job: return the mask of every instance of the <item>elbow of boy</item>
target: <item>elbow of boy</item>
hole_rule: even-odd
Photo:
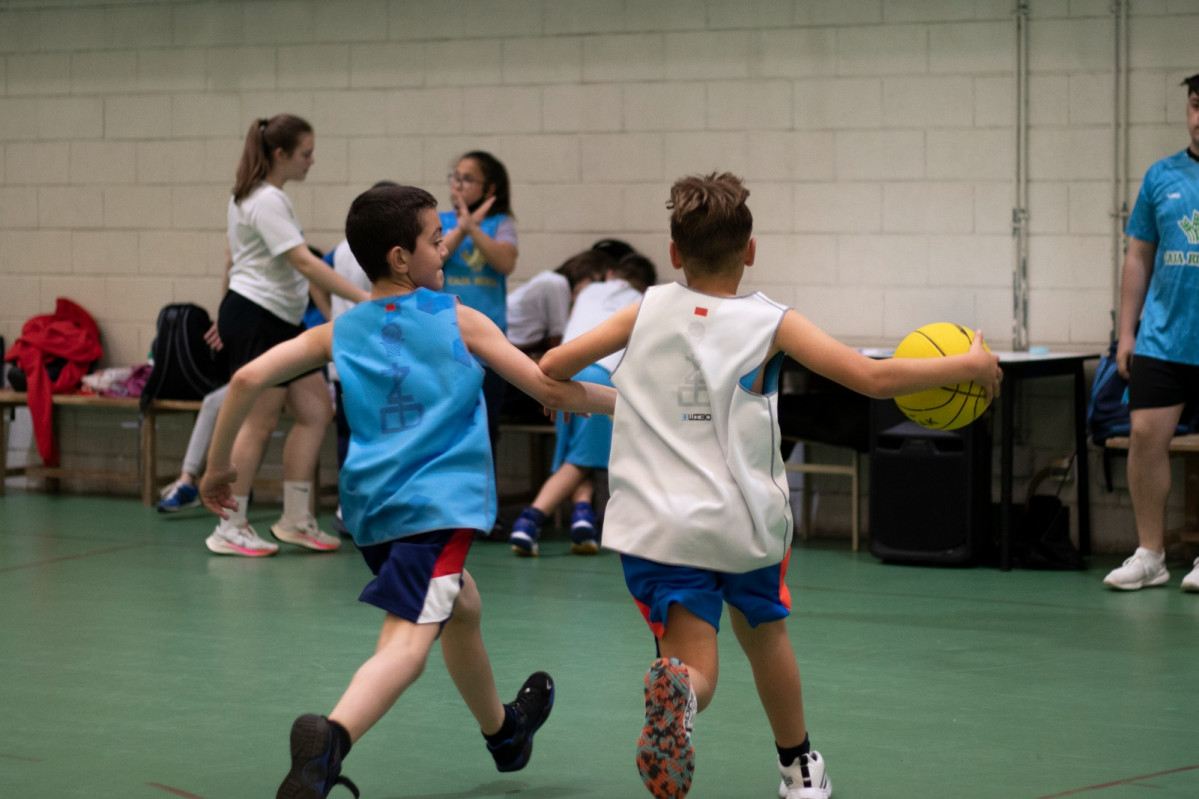
[[[558,359],[555,349],[551,349],[542,356],[538,361],[538,365],[543,373],[550,378],[556,380],[561,380],[568,379],[572,375],[561,375],[558,366]]]

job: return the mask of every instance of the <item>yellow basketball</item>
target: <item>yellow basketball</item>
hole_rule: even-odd
[[[988,407],[989,401],[982,387],[974,382],[969,381],[943,386],[894,398],[895,402],[907,418],[929,429],[951,430],[963,427],[978,418]],[[942,322],[922,326],[907,336],[895,350],[894,357],[940,357],[967,353],[974,337],[972,331],[955,324]]]

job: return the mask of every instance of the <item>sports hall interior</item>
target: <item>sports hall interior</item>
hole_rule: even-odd
[[[748,184],[759,256],[744,280],[854,347],[889,347],[926,322],[949,321],[982,330],[993,349],[1104,353],[1112,333],[1125,221],[1148,166],[1187,145],[1182,78],[1195,73],[1196,0],[276,0],[0,0],[0,335],[11,346],[25,321],[69,297],[98,321],[108,367],[144,363],[164,304],[193,301],[215,313],[220,300],[227,194],[249,120],[288,111],[313,123],[317,160],[306,181],[286,186],[310,244],[326,250],[339,243],[349,201],[380,178],[427,187],[449,208],[444,176],[461,152],[494,151],[510,172],[521,256],[510,288],[605,237],[621,238],[652,258],[668,280],[668,186],[683,174],[731,170]],[[214,557],[201,545],[213,522],[201,509],[164,517],[142,503],[130,481],[103,476],[138,469],[137,416],[63,408],[57,425],[63,460],[89,473],[49,493],[38,479],[6,477],[0,521],[0,794],[42,797],[267,796],[286,768],[285,729],[299,711],[327,712],[374,641],[378,617],[355,600],[367,573],[351,546],[328,556],[293,551],[260,561]],[[1091,551],[1081,572],[886,564],[870,553],[869,469],[858,501],[864,545],[850,549],[852,495],[841,477],[804,475],[816,509],[800,522],[787,579],[794,606],[790,629],[804,679],[807,722],[839,798],[1199,796],[1194,676],[1199,601],[1173,586],[1124,594],[1105,590],[1100,580],[1136,543],[1122,457],[1106,486],[1100,448],[1088,447]],[[502,696],[538,667],[555,674],[559,700],[525,772],[497,775],[435,652],[425,675],[346,763],[364,796],[415,799],[491,796],[619,798],[644,795],[632,761],[652,640],[626,590],[615,553],[572,557],[566,537],[550,535],[537,559],[515,559],[504,544],[477,542],[467,562],[484,598],[484,632]],[[772,743],[746,664],[725,624],[720,690],[697,724],[695,798],[776,796]],[[1069,379],[1028,380],[1013,394],[1015,501],[1042,470],[1074,453]],[[536,478],[525,436],[500,440],[501,493],[521,492]],[[191,421],[182,414],[159,421],[162,474],[179,465]],[[8,427],[8,466],[38,463],[27,412],[15,411]],[[1071,464],[1059,490],[1076,540],[1079,511]],[[1183,519],[1183,462],[1175,460],[1170,522]],[[1185,572],[1197,552],[1175,543],[1167,553],[1171,570]],[[322,483],[337,481],[332,431],[322,457]],[[265,524],[278,507],[268,491],[249,517]],[[815,444],[804,457],[838,462],[843,450]],[[277,444],[262,474],[278,468]]]

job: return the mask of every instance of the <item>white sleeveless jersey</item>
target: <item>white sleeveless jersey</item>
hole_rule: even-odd
[[[732,298],[709,296],[675,283],[650,288],[643,299],[624,358],[611,377],[618,392],[609,470],[611,497],[606,509],[603,546],[662,563],[741,573],[781,562],[790,547],[794,527],[780,445],[777,412],[777,376],[781,357],[771,360],[761,394],[751,390],[755,376],[766,360],[786,308],[758,293]]]

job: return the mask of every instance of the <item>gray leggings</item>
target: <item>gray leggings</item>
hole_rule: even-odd
[[[203,473],[206,461],[206,457],[218,414],[229,387],[227,384],[205,395],[193,428],[182,464],[182,471],[198,479]]]

